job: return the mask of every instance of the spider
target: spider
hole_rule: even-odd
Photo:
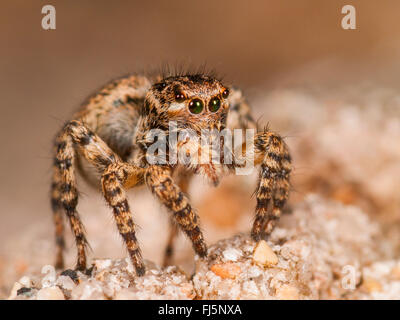
[[[210,75],[193,73],[150,78],[142,75],[132,75],[115,80],[105,86],[87,100],[81,108],[56,136],[54,144],[54,160],[51,190],[51,201],[56,239],[56,268],[64,268],[63,251],[65,246],[63,216],[65,212],[75,239],[77,250],[77,270],[86,270],[87,261],[86,254],[88,245],[81,220],[77,211],[78,195],[76,172],[101,187],[103,196],[113,212],[118,230],[124,241],[137,275],[145,274],[145,268],[137,241],[134,224],[126,193],[128,189],[145,184],[155,196],[171,213],[171,226],[164,258],[164,265],[169,263],[173,254],[173,242],[179,227],[191,241],[196,254],[203,258],[207,255],[207,247],[199,223],[199,219],[187,196],[188,183],[193,174],[204,174],[216,185],[225,172],[231,172],[240,165],[236,163],[212,165],[176,164],[152,164],[147,161],[146,154],[149,144],[146,134],[152,129],[158,129],[168,134],[168,121],[177,121],[178,130],[189,128],[197,132],[205,128],[220,130],[227,128],[252,128],[256,130],[257,126],[250,113],[250,108],[239,89],[225,87],[221,81]],[[255,194],[257,202],[251,236],[257,242],[271,232],[289,195],[291,162],[287,146],[280,136],[265,128],[254,135],[254,163],[260,166],[258,185]],[[97,175],[93,176],[89,171],[95,171]]]

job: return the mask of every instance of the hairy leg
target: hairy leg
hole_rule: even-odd
[[[55,267],[58,269],[64,269],[64,264],[63,254],[65,247],[64,230],[63,211],[63,205],[61,201],[61,174],[58,166],[56,161],[54,161],[51,188],[51,206],[53,213],[53,220],[55,227],[55,232],[56,256]],[[60,143],[56,140],[55,145],[57,145]],[[55,154],[57,151],[55,149]]]
[[[76,209],[78,202],[78,192],[76,186],[76,179],[74,171],[74,166],[75,152],[73,142],[67,131],[63,130],[56,140],[56,154],[54,162],[52,189],[52,201],[53,215],[56,228],[57,258],[56,264],[59,268],[63,266],[62,252],[64,244],[62,218],[60,213],[61,207],[65,212],[74,235],[78,253],[76,269],[82,270],[86,270],[86,257],[87,241],[84,232],[84,228]]]
[[[257,125],[251,113],[251,109],[249,105],[243,95],[241,90],[237,88],[230,88],[230,93],[228,98],[229,102],[230,108],[229,114],[227,120],[227,127],[231,129],[239,128],[244,129],[257,129]]]
[[[145,174],[145,181],[151,190],[158,198],[173,214],[175,220],[181,229],[188,237],[192,242],[195,252],[202,257],[207,256],[207,248],[201,231],[199,227],[197,214],[194,211],[189,203],[188,199],[180,189],[173,181],[171,175],[171,168],[164,166],[158,166],[154,165],[147,168]]]
[[[255,161],[261,164],[261,169],[258,186],[256,193],[257,204],[256,209],[256,214],[251,234],[253,239],[257,241],[261,239],[264,232],[270,234],[281,214],[283,208],[289,196],[290,183],[289,181],[291,169],[291,158],[286,145],[282,138],[278,135],[272,132],[266,130],[256,135],[254,144],[255,150]],[[270,210],[269,208],[271,200],[272,202]]]
[[[129,176],[138,176],[142,170],[123,163],[115,163],[108,167],[102,176],[102,187],[104,196],[107,202],[112,209],[117,225],[119,231],[125,243],[132,262],[138,275],[141,276],[145,274],[145,267],[143,263],[140,249],[137,240],[135,232],[135,225],[132,218],[125,190],[124,189],[124,182],[129,181]]]
[[[272,231],[281,214],[283,207],[288,199],[290,186],[289,180],[291,169],[291,159],[286,145],[282,138],[278,135],[265,129],[264,131],[256,134],[254,142],[255,152],[255,165],[261,164],[261,170],[258,185],[256,192],[257,203],[256,210],[256,214],[251,233],[254,240],[258,240],[262,237],[264,232],[268,234]],[[232,129],[238,128],[245,129],[253,129],[257,130],[257,125],[251,114],[251,110],[241,91],[236,88],[232,88],[229,98],[230,108],[230,113],[227,120],[227,126]],[[245,152],[245,146],[241,149]]]
[[[89,143],[94,136],[92,132],[88,131],[81,136],[73,130],[74,124],[83,125],[73,120],[64,128],[56,138],[55,155],[51,192],[53,218],[56,228],[56,241],[57,251],[56,266],[63,267],[63,251],[64,243],[62,217],[61,210],[65,211],[74,234],[78,250],[78,259],[77,268],[84,269],[86,265],[86,250],[87,242],[83,230],[83,226],[76,211],[76,207],[78,200],[78,193],[76,186],[74,165],[79,164],[76,152],[78,148],[86,159],[95,166],[101,174],[109,164],[117,159],[102,140],[95,144]],[[99,92],[88,99],[81,110],[75,115],[75,119],[80,119],[106,141],[122,158],[130,150],[132,139],[139,114],[140,107],[147,91],[151,84],[145,76],[132,75],[111,82],[102,88]],[[131,177],[127,186],[133,185],[135,179]]]
[[[290,186],[289,179],[291,168],[291,159],[286,145],[281,137],[265,129],[264,132],[257,133],[254,141],[256,165],[261,164],[261,170],[258,185],[256,192],[257,203],[256,210],[256,214],[251,234],[254,240],[258,240],[262,237],[263,233],[269,234],[273,229],[282,212],[282,209],[288,199]],[[251,110],[241,91],[236,88],[232,88],[229,98],[230,108],[230,113],[228,117],[227,126],[232,129],[238,128],[245,129],[257,129],[257,125],[251,114]],[[272,202],[271,208],[269,210],[270,202]],[[244,146],[242,151],[246,151]]]
[[[172,264],[173,260],[174,250],[174,242],[178,234],[178,227],[172,216],[170,219],[169,226],[170,229],[166,247],[163,260],[163,266],[165,267]],[[177,183],[182,192],[186,195],[188,195],[188,190],[189,186],[193,173],[185,170],[186,171],[179,172],[177,176]]]
[[[113,152],[106,144],[106,143],[90,130],[80,121],[74,120],[65,125],[63,132],[61,141],[68,141],[67,145],[71,149],[69,153],[65,150],[61,153],[65,157],[58,156],[56,160],[64,166],[68,164],[70,172],[64,174],[70,181],[74,181],[73,190],[77,194],[75,183],[75,177],[72,166],[75,156],[73,146],[75,145],[80,153],[102,173],[101,183],[104,196],[107,202],[113,210],[114,216],[120,233],[124,240],[133,263],[139,275],[144,274],[144,266],[141,257],[135,234],[134,225],[131,215],[124,188],[129,188],[134,186],[142,181],[142,169],[123,162],[118,155]],[[80,242],[83,238],[83,233],[76,229],[76,223],[83,230],[83,225],[74,217],[77,215],[69,215],[67,209],[67,214],[74,232],[78,247],[78,268],[82,269],[86,268],[86,257],[85,250],[82,250]],[[77,196],[74,203],[74,213],[76,213]]]

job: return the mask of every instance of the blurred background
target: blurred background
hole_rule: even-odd
[[[0,6],[0,86],[1,90],[0,143],[0,237],[5,255],[16,249],[9,244],[24,236],[30,227],[40,225],[50,239],[53,235],[48,195],[51,163],[51,144],[54,134],[79,106],[86,97],[109,80],[131,72],[153,71],[165,64],[205,65],[216,70],[227,82],[243,88],[260,121],[287,136],[294,154],[295,164],[293,203],[300,201],[307,192],[316,192],[343,202],[359,205],[370,214],[377,214],[392,225],[399,220],[398,172],[400,126],[398,120],[400,101],[398,94],[400,63],[400,2],[396,0],[330,1],[309,0],[293,1],[266,0],[252,1],[126,1],[120,0],[42,1],[2,0]],[[236,188],[237,183],[228,181],[220,197],[217,191],[196,202],[205,223],[232,233],[228,227],[238,223],[241,211],[250,213],[255,204],[248,187],[245,192]],[[98,229],[114,226],[111,215],[99,196],[82,184],[84,194],[80,211],[84,221],[99,216],[108,222]],[[141,241],[147,252],[151,252],[153,232],[146,233],[145,207],[162,211],[157,204],[135,205],[141,198],[131,192],[142,234]],[[56,30],[43,30],[41,26],[41,7],[51,3],[56,9]],[[356,7],[357,30],[341,29],[342,7],[350,3]],[[165,212],[154,216],[161,221],[161,232],[167,227]],[[162,249],[165,238],[154,242]],[[89,233],[89,241],[97,237]],[[121,247],[118,236],[113,236]]]

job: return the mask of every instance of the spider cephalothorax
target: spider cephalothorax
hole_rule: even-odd
[[[203,75],[196,74],[170,77],[164,79],[152,85],[146,96],[143,107],[136,137],[136,143],[142,147],[142,160],[153,140],[148,138],[150,130],[159,130],[163,131],[168,151],[174,147],[168,144],[170,133],[175,133],[180,139],[176,146],[178,152],[189,152],[194,153],[199,157],[206,152],[206,148],[202,148],[200,139],[189,141],[188,137],[182,138],[184,131],[192,130],[194,135],[198,137],[207,135],[211,141],[213,133],[219,139],[218,134],[225,129],[229,108],[229,90],[219,80]],[[198,173],[202,172],[207,175],[215,185],[218,181],[218,177],[222,172],[222,167],[208,163],[199,164],[199,159],[195,156],[187,160],[186,166]],[[166,161],[171,165],[179,163],[173,163],[167,155]],[[177,155],[177,160],[181,159]]]
[[[155,123],[160,123],[160,120],[172,121],[176,121],[179,127],[191,128],[199,132],[204,128],[220,130],[225,127],[229,104],[227,100],[229,94],[229,90],[221,84],[221,82],[215,79],[200,75],[190,75],[188,76],[169,77],[153,85],[146,96],[144,109],[144,113],[151,118],[155,118]]]
[[[86,251],[87,243],[82,224],[76,209],[78,201],[75,168],[86,178],[100,185],[105,199],[112,209],[120,233],[124,240],[130,256],[138,274],[142,275],[145,271],[125,190],[145,183],[156,197],[171,213],[177,225],[190,239],[197,254],[203,257],[207,254],[207,248],[200,229],[197,215],[193,209],[186,194],[191,174],[205,174],[216,186],[223,172],[233,172],[236,167],[243,166],[234,159],[229,163],[197,163],[192,155],[208,154],[198,140],[177,139],[177,151],[192,152],[188,163],[172,162],[170,154],[163,163],[149,161],[148,154],[155,140],[148,135],[155,130],[164,134],[167,152],[172,148],[170,137],[173,133],[180,134],[189,129],[200,136],[205,129],[211,132],[210,137],[220,139],[219,133],[228,129],[257,129],[247,104],[239,90],[225,87],[218,79],[201,74],[157,78],[154,82],[143,76],[134,75],[111,82],[88,100],[59,133],[55,139],[53,175],[51,190],[51,201],[56,229],[57,257],[56,266],[62,268],[64,243],[62,211],[65,212],[75,237],[78,250],[77,269],[86,269]],[[265,129],[254,135],[254,164],[261,166],[256,194],[257,201],[256,215],[251,234],[254,240],[259,240],[263,235],[271,232],[289,195],[290,156],[282,137]],[[165,263],[169,262],[172,252],[172,243],[177,230],[173,223],[167,247]],[[90,167],[97,171],[97,180],[88,173]],[[175,125],[171,131],[171,122]]]

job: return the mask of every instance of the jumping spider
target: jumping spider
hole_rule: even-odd
[[[158,200],[171,212],[176,223],[192,242],[195,252],[201,257],[207,256],[207,247],[198,223],[198,218],[190,203],[186,193],[189,179],[193,173],[202,173],[217,184],[223,172],[231,172],[238,166],[235,162],[229,165],[156,165],[148,163],[145,156],[149,144],[145,137],[148,130],[156,128],[162,130],[168,135],[168,121],[177,121],[179,128],[190,128],[198,132],[205,127],[220,130],[227,128],[257,128],[250,113],[250,109],[239,90],[226,87],[214,77],[202,74],[189,74],[154,78],[133,75],[111,82],[90,98],[56,136],[54,147],[54,162],[51,189],[51,202],[56,232],[56,242],[57,248],[56,267],[63,268],[64,233],[63,216],[64,211],[74,235],[78,252],[76,269],[85,270],[87,242],[82,223],[76,209],[78,202],[78,192],[75,172],[76,168],[85,177],[89,176],[83,163],[89,164],[97,172],[104,198],[113,211],[118,229],[126,245],[132,262],[138,275],[144,275],[145,269],[135,234],[135,228],[126,194],[127,189],[143,184],[147,185]],[[264,129],[254,135],[254,161],[261,166],[256,194],[257,203],[251,235],[256,242],[272,231],[289,194],[290,156],[286,145],[279,135]],[[172,257],[172,246],[177,230],[173,222],[165,255],[165,264]]]

